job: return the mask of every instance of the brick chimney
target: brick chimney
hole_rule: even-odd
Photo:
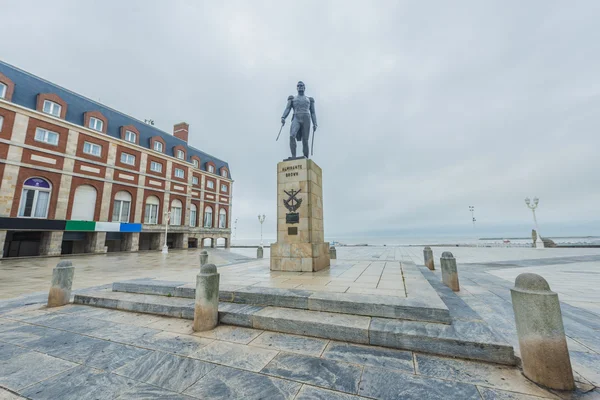
[[[186,122],[182,122],[174,125],[173,134],[176,137],[183,140],[187,143],[188,141],[189,124],[185,123]]]

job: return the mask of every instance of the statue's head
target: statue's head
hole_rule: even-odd
[[[299,94],[303,94],[305,90],[305,84],[301,81],[300,80],[297,84],[297,90]]]

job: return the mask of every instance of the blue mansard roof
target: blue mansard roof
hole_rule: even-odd
[[[227,163],[215,157],[205,153],[188,145],[185,141],[161,130],[87,98],[63,88],[6,63],[0,60],[0,72],[9,78],[15,84],[12,102],[35,111],[38,93],[54,93],[64,100],[68,104],[65,120],[77,125],[84,126],[84,113],[90,111],[98,111],[108,119],[107,134],[115,138],[121,139],[120,130],[121,126],[133,125],[140,133],[140,145],[150,149],[150,137],[159,136],[166,142],[165,151],[169,151],[173,146],[182,145],[187,151],[187,159],[189,163],[192,156],[198,156],[202,163],[199,168],[206,170],[206,162],[214,162],[217,172],[222,167],[226,167],[228,171],[228,176],[231,180],[231,172]]]

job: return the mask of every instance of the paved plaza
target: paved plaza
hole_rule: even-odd
[[[0,389],[0,399],[26,398],[39,399],[191,399],[195,398],[226,399],[366,399],[596,399],[600,398],[600,276],[600,249],[446,248],[433,247],[437,270],[432,273],[423,267],[422,247],[340,247],[332,268],[317,273],[269,272],[268,251],[262,260],[251,259],[254,249],[210,250],[210,259],[218,265],[222,284],[229,287],[248,286],[418,298],[422,280],[426,280],[448,307],[454,319],[469,314],[486,321],[495,334],[519,351],[509,290],[514,284],[514,277],[523,272],[535,272],[545,277],[553,290],[559,293],[570,353],[578,388],[576,393],[557,393],[537,386],[524,377],[519,368],[438,356],[424,353],[348,343],[340,341],[224,325],[206,333],[192,333],[190,320],[76,305],[48,309],[44,307],[52,269],[60,258],[0,261]],[[103,287],[117,280],[147,278],[193,283],[198,270],[199,250],[174,251],[164,258],[160,253],[114,254],[70,258],[76,268],[74,286],[76,294],[86,292],[88,287]],[[458,262],[461,291],[455,295],[440,283],[439,258],[443,251],[452,251]],[[417,268],[421,276],[413,282],[403,282],[401,269]]]

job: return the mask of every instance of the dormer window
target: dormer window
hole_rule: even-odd
[[[43,112],[52,115],[56,117],[60,117],[61,111],[61,106],[58,104],[49,100],[44,100],[43,105]]]
[[[181,160],[185,159],[185,153],[181,150],[177,150],[176,155],[176,157],[179,159],[183,159]]]
[[[195,168],[199,168],[199,164],[198,160],[194,159],[193,161],[193,165]]]
[[[221,173],[221,177],[222,176],[226,178],[227,178],[228,174],[227,175],[227,170],[223,169]]]
[[[155,151],[163,153],[163,144],[161,142],[155,141],[153,147]]]
[[[91,129],[101,132],[103,132],[103,121],[99,119],[94,117],[90,117],[88,127]]]
[[[6,84],[0,82],[0,98],[4,99],[6,98],[6,94],[8,89]]]
[[[126,130],[125,135],[125,140],[132,143],[136,143],[136,133],[129,130]]]
[[[215,167],[213,165],[209,165],[208,168],[208,172],[213,173],[215,172]]]

